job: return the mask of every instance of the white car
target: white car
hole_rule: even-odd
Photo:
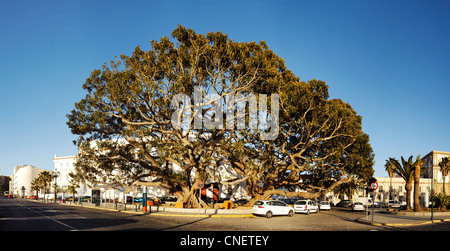
[[[388,205],[389,208],[396,208],[400,209],[402,207],[402,203],[396,200],[389,200]]]
[[[287,215],[291,218],[294,214],[294,210],[292,207],[281,201],[269,200],[262,200],[260,201],[256,201],[252,209],[252,214],[257,215],[262,215],[266,217],[266,218],[270,218],[274,215]]]
[[[317,205],[312,201],[308,200],[299,200],[294,203],[294,211],[297,213],[306,213],[308,216],[310,212],[314,212],[317,213],[319,209]]]
[[[319,204],[319,209],[322,210],[331,210],[331,207],[329,201],[321,201]]]
[[[355,202],[352,207],[352,210],[355,211],[364,211],[364,207],[365,208],[363,203],[361,202]]]

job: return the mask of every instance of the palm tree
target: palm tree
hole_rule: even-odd
[[[420,176],[424,171],[428,169],[427,167],[423,167],[423,161],[420,157],[420,155],[417,156],[415,161],[413,163],[413,156],[411,155],[407,161],[401,155],[401,165],[397,160],[393,160],[396,169],[396,173],[400,176],[405,180],[405,189],[407,193],[406,197],[407,203],[407,210],[411,210],[411,192],[413,187],[412,185],[414,181],[414,205],[415,211],[420,211],[420,203],[419,199],[420,191]]]
[[[405,159],[401,155],[401,165],[398,160],[393,160],[394,166],[395,164],[396,173],[404,179],[406,184],[405,185],[407,205],[407,210],[410,210],[411,208],[410,200],[411,198],[412,183],[414,180],[414,168],[412,158],[413,160],[413,156],[409,157],[408,161],[403,160]]]
[[[39,190],[43,187],[41,187],[41,183],[39,179],[39,178],[40,177],[36,178],[31,182],[31,190],[35,190],[36,194],[35,193],[36,197],[35,199],[38,200],[38,194]]]
[[[53,177],[51,173],[48,171],[44,171],[40,173],[38,178],[41,184],[44,189],[44,200],[45,202],[45,198],[47,183],[48,185],[51,181]]]
[[[450,161],[448,157],[444,157],[439,164],[440,170],[443,176],[443,194],[446,194],[445,189],[445,177],[449,174],[450,168]]]
[[[419,212],[421,210],[420,203],[420,177],[421,173],[423,170],[422,166],[424,162],[420,157],[420,155],[419,154],[416,158],[416,160],[413,164],[414,168],[414,210],[415,212]]]
[[[397,159],[393,158],[390,157],[387,161],[386,159],[385,168],[386,172],[387,171],[390,178],[389,196],[389,200],[392,200],[392,179],[394,176],[396,172],[394,161],[395,160]]]
[[[72,179],[70,181],[70,185],[67,187],[68,191],[72,193],[72,200],[73,200],[72,204],[75,204],[75,193],[77,192],[76,189],[78,189],[80,187],[78,182],[76,180]]]

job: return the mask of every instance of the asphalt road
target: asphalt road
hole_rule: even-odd
[[[309,215],[297,214],[292,217],[279,216],[268,219],[263,217],[241,218],[203,218],[158,216],[157,214],[143,215],[139,213],[135,214],[89,208],[37,202],[28,200],[0,198],[0,231],[270,231],[399,231],[418,230],[422,231],[437,230],[450,230],[450,222],[407,227],[398,227],[374,226],[357,223],[355,220],[364,216],[364,212],[352,212],[347,209],[337,208],[332,210]]]

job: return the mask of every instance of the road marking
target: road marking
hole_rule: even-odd
[[[58,223],[66,227],[71,229],[71,231],[77,231],[79,230],[75,228],[62,222],[52,218],[44,214],[40,213],[40,212],[30,208],[19,203],[18,204],[33,212],[43,216],[46,218]]]

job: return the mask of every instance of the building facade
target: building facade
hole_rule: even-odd
[[[405,204],[408,202],[406,200],[407,194],[405,187],[406,183],[403,178],[399,177],[395,177],[391,178],[387,177],[375,177],[379,186],[375,193],[375,201],[378,201],[387,203],[389,199],[399,201]],[[419,199],[422,207],[427,207],[431,201],[431,197],[432,179],[428,178],[420,178],[419,186],[420,192]],[[411,189],[411,197],[409,202],[412,207],[413,201],[414,189]]]
[[[11,179],[12,175],[10,176],[6,176],[0,175],[0,196],[2,196],[4,192],[9,191],[9,186]]]
[[[53,159],[54,165],[54,173],[57,176],[53,182],[52,180],[52,186],[56,182],[57,187],[58,187],[57,191],[58,197],[66,198],[68,196],[72,196],[68,190],[70,184],[71,178],[69,174],[75,172],[75,167],[74,165],[76,156],[59,156],[55,155]],[[91,196],[91,189],[87,185],[83,184],[79,184],[80,187],[77,190],[77,196]]]
[[[426,167],[426,171],[421,175],[420,182],[420,194],[419,196],[422,207],[427,207],[431,201],[431,192],[433,188],[436,193],[442,193],[444,185],[446,194],[450,193],[449,175],[444,176],[440,170],[439,164],[444,157],[450,158],[450,152],[438,151],[431,151],[422,158],[423,162],[423,167]],[[397,176],[392,178],[386,177],[376,177],[379,187],[375,193],[375,201],[388,202],[390,190],[392,195],[391,199],[400,201],[406,204],[406,191],[405,186],[406,184],[403,178]],[[413,204],[413,195],[414,191],[412,189],[410,203]],[[358,196],[364,196],[360,192]]]
[[[439,164],[443,157],[450,157],[450,152],[432,151],[423,157],[424,162],[423,166],[430,167],[420,179],[420,199],[422,207],[427,207],[431,200],[431,190],[434,189],[437,193],[442,192],[445,180],[446,192],[450,193],[450,184],[448,176],[443,177],[439,169]],[[405,181],[399,177],[375,177],[379,186],[374,195],[374,199],[372,193],[366,194],[365,189],[363,188],[356,189],[351,199],[357,197],[368,197],[377,202],[382,202],[386,203],[390,200],[397,200],[407,204],[406,197]],[[70,173],[75,171],[74,165],[76,156],[65,156],[59,157],[55,155],[54,162],[54,170],[57,175],[56,182],[61,191],[67,193],[66,187],[70,184]],[[128,188],[116,188],[104,186],[100,188],[102,199],[119,199],[120,202],[127,196],[132,196],[139,197],[143,195],[140,186],[131,193]],[[227,199],[236,200],[247,197],[245,189],[246,186],[245,181],[235,185],[219,185],[217,188],[219,192],[219,199]],[[210,178],[204,182],[207,184],[212,183],[221,183],[217,178],[221,176],[221,181],[236,178],[236,175],[232,169],[225,164],[221,164],[218,169],[214,171],[216,178]],[[148,187],[148,196],[158,198],[168,195],[165,188],[159,187]],[[77,196],[90,196],[92,190],[86,184],[81,184],[77,192]],[[326,199],[336,204],[343,197],[332,191],[326,195]],[[211,189],[207,189],[205,192],[206,197],[212,197]],[[413,192],[412,190],[410,203],[413,204]],[[177,166],[170,165],[171,168],[177,169]],[[350,199],[344,195],[345,199]]]
[[[15,166],[12,178],[9,184],[10,185],[9,189],[10,193],[20,197],[25,196],[29,196],[34,195],[34,190],[31,190],[31,185],[32,181],[38,177],[40,173],[44,171],[49,171],[39,168],[35,167],[31,165],[24,165],[20,166]]]
[[[436,193],[441,193],[444,189],[445,184],[445,190],[446,194],[450,194],[450,182],[449,175],[445,176],[444,177],[440,169],[439,164],[441,162],[442,158],[446,157],[450,158],[450,152],[436,151],[432,151],[422,158],[424,162],[423,166],[428,168],[424,177],[431,179],[433,183],[433,187]]]
[[[80,188],[77,189],[77,196],[91,196],[92,192],[92,189],[100,189],[100,195],[102,199],[108,200],[117,199],[119,202],[125,200],[126,196],[138,197],[142,197],[142,189],[139,185],[134,189],[123,187],[115,187],[112,185],[99,185],[99,187],[92,188],[85,184],[79,184]],[[65,198],[70,195],[67,188],[70,184],[71,178],[69,174],[71,173],[75,173],[75,167],[74,165],[76,156],[58,156],[56,154],[53,160],[54,164],[54,171],[57,175],[56,182],[58,189],[57,196]],[[218,199],[226,199],[237,200],[248,197],[245,188],[246,182],[240,182],[236,184],[220,184],[216,187],[218,192]],[[215,177],[205,180],[205,184],[216,183],[237,177],[241,178],[228,164],[222,163],[213,172]],[[161,198],[169,195],[166,188],[156,186],[147,187],[147,196],[151,198]],[[202,193],[207,198],[213,197],[212,188],[207,185]],[[171,163],[168,167],[181,172],[181,168]],[[50,195],[49,193],[49,198],[53,198],[53,189]],[[52,187],[55,181],[52,181]],[[146,180],[150,182],[153,180]]]
[[[54,164],[54,173],[58,174],[57,175],[55,182],[56,181],[57,186],[64,190],[70,185],[70,178],[69,174],[75,170],[74,168],[75,156],[66,156],[58,157],[55,153],[55,156],[53,160]]]

